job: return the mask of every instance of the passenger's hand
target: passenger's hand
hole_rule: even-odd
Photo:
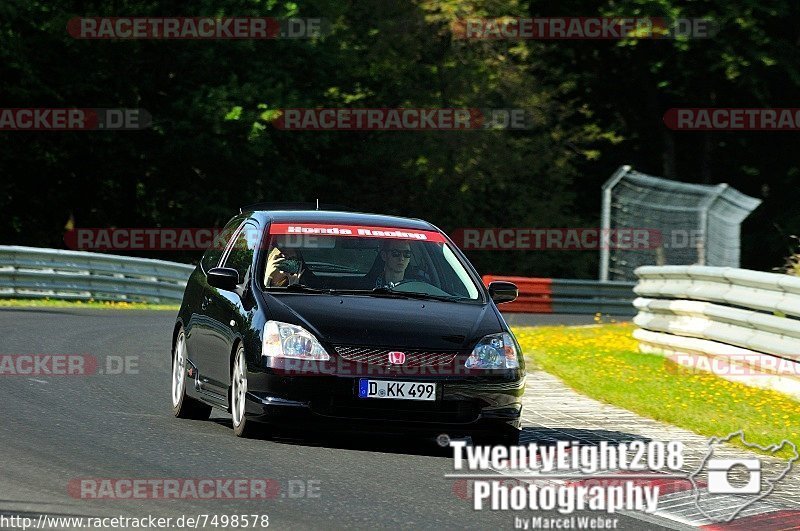
[[[276,247],[268,255],[266,267],[267,286],[279,286],[283,287],[298,283],[303,271],[298,271],[297,273],[291,274],[284,271],[281,266],[285,262],[286,257],[280,249]]]

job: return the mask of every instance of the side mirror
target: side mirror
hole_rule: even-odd
[[[207,273],[207,280],[208,284],[219,289],[230,291],[234,291],[239,283],[239,277],[238,273],[235,269],[229,268],[216,267],[210,269]]]
[[[488,288],[491,299],[497,304],[499,304],[514,301],[518,296],[518,289],[516,285],[510,282],[502,281],[494,281],[489,283]]]

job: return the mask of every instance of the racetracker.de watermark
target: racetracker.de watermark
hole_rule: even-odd
[[[321,498],[321,479],[291,479],[284,481],[267,478],[75,478],[68,481],[67,492],[73,498],[88,500],[152,500],[180,499],[205,500],[261,500],[281,498]]]
[[[528,18],[502,17],[500,18],[472,18],[458,19],[452,22],[451,29],[453,36],[458,39],[471,40],[599,40],[642,39],[709,38],[714,36],[718,31],[717,25],[713,20],[701,18],[689,18],[669,19],[657,17],[548,17]]]
[[[603,229],[597,228],[458,228],[450,235],[456,245],[465,250],[587,250],[610,249],[640,250],[655,249],[664,246],[661,232],[655,229],[637,228]]]
[[[9,376],[37,377],[64,376],[75,376],[133,374],[139,374],[139,356],[124,356],[110,355],[105,357],[102,361],[92,354],[66,354],[38,353],[36,354],[0,354],[0,377]]]
[[[65,232],[64,241],[68,248],[76,250],[99,251],[202,251],[209,249],[224,249],[234,235],[244,237],[249,248],[267,249],[272,241],[260,228],[226,229],[217,227],[201,228],[159,227],[145,228],[75,228]],[[278,236],[280,245],[287,248],[332,248],[335,243],[333,237],[358,237],[428,241],[444,241],[442,236],[435,232],[382,227],[293,224],[282,224],[272,223],[269,234]]]
[[[355,361],[343,358],[341,353],[327,361],[297,359],[293,358],[270,358],[270,371],[282,376],[323,377],[337,376],[342,377],[382,377],[395,379],[402,377],[434,377],[457,376],[475,376],[484,374],[486,370],[466,368],[466,356],[459,356],[453,353],[440,353],[420,354],[410,353],[402,353],[405,357],[403,364],[391,364],[388,352],[384,357],[374,356],[370,361]],[[410,386],[409,382],[400,380],[390,383],[386,390],[390,397],[395,390],[401,395]]]
[[[702,231],[696,230],[675,229],[664,233],[658,229],[635,228],[602,229],[598,228],[458,228],[450,235],[456,245],[465,250],[593,250],[602,249],[637,250],[702,248],[704,239]],[[74,250],[97,251],[204,251],[208,249],[224,249],[238,229],[173,227],[125,228],[106,227],[102,228],[75,228],[65,232],[64,241],[67,247]],[[372,231],[365,228],[355,228],[347,232],[336,229],[291,226],[281,232],[281,246],[293,248],[330,248],[333,244],[331,236],[356,236],[426,240],[422,232]],[[243,235],[250,248],[269,248],[271,240],[259,229],[242,229],[238,234]]]
[[[664,114],[663,121],[669,129],[681,131],[709,131],[713,130],[726,131],[795,131],[800,130],[800,108],[671,108]]]
[[[259,40],[282,39],[306,39],[324,36],[331,32],[331,23],[324,18],[227,17],[74,17],[67,23],[67,33],[75,39],[99,40],[114,39],[135,40],[139,39],[162,40]]]
[[[65,232],[64,241],[68,248],[76,250],[106,251],[117,250],[140,251],[204,251],[211,248],[223,250],[236,229],[226,230],[218,227],[202,228],[153,227],[151,228],[77,228]],[[262,231],[250,230],[245,235],[249,242],[256,242]]]
[[[146,129],[152,125],[152,118],[149,112],[144,109],[136,108],[0,108],[0,131],[74,131],[97,130],[112,130],[117,131]]]
[[[724,355],[712,356],[688,353],[671,353],[665,355],[664,363],[666,371],[674,373],[711,373],[718,376],[739,377],[760,377],[773,378],[777,376],[784,376],[800,378],[800,362],[771,355],[755,353],[733,353]]]
[[[467,108],[325,108],[321,109],[305,108],[279,108],[279,115],[271,122],[274,127],[283,130],[334,131],[431,131],[510,130],[525,130],[533,128],[534,120],[533,113],[524,109],[516,108],[499,108],[489,109]]]

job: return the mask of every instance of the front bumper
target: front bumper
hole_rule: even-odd
[[[288,375],[268,370],[264,372],[252,372],[248,374],[248,389],[246,413],[252,420],[292,425],[305,425],[311,423],[328,423],[340,426],[344,420],[349,426],[362,425],[402,425],[408,428],[431,429],[446,429],[452,434],[504,428],[519,428],[520,424],[525,379],[523,370],[492,371],[500,374],[453,377],[441,376],[395,376],[384,374],[378,376]],[[358,383],[361,378],[398,381],[433,382],[437,384],[437,401],[426,401],[381,399],[362,399],[357,396]]]

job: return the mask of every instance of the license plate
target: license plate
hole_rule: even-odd
[[[436,383],[431,383],[413,382],[360,379],[358,395],[361,398],[367,398],[390,399],[411,400],[436,401]]]

